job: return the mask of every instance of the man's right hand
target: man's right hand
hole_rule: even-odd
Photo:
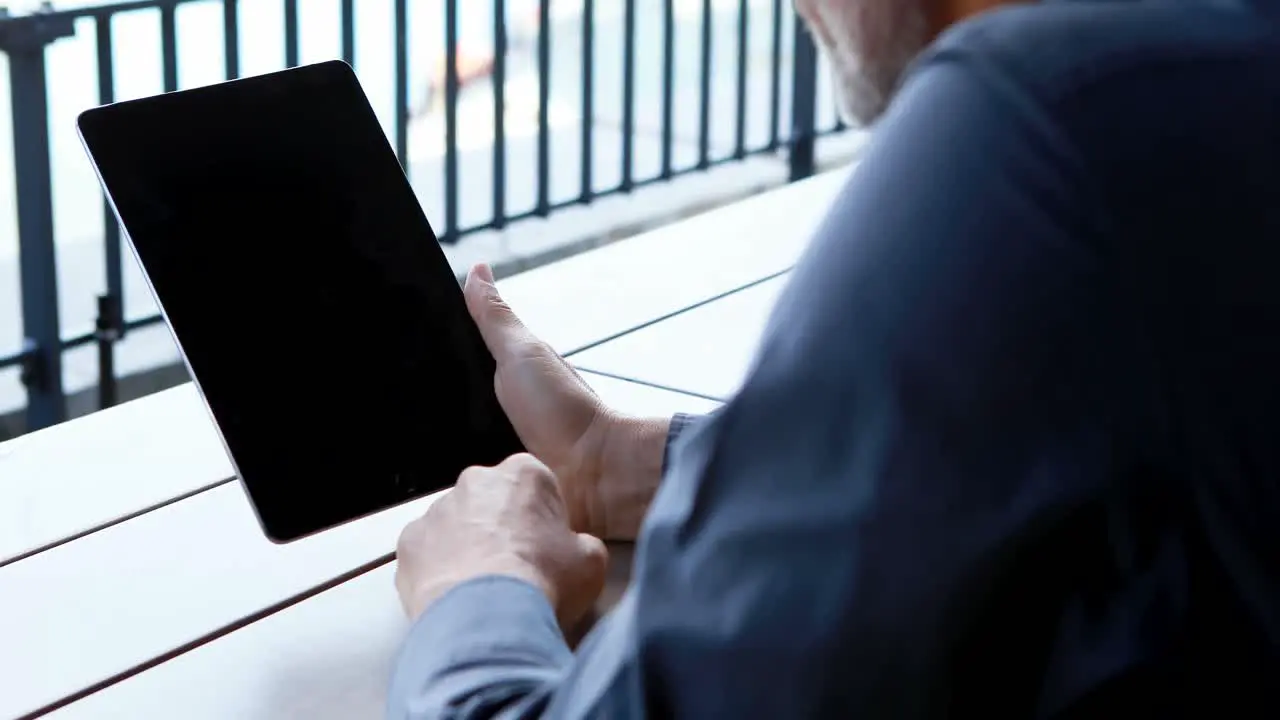
[[[490,268],[478,264],[467,277],[464,292],[468,308],[496,362],[495,388],[498,399],[526,449],[550,468],[560,480],[572,529],[612,540],[634,540],[645,511],[660,481],[661,468],[669,419],[639,419],[623,417],[606,406],[568,363],[546,344],[532,334],[499,295]]]

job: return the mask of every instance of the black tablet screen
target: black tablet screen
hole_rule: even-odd
[[[457,282],[356,78],[342,62],[323,64],[96,109],[80,117],[81,134],[269,536],[278,541],[290,540],[451,485],[466,465],[495,463],[521,448],[494,395],[493,362],[468,315]]]

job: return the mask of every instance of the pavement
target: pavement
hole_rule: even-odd
[[[551,218],[518,223],[503,231],[470,236],[445,251],[459,273],[476,261],[490,261],[507,274],[621,237],[667,219],[782,182],[786,165],[781,157],[768,157],[553,214]],[[55,226],[63,335],[70,336],[89,329],[105,282],[100,191],[74,133],[75,114],[97,103],[93,26],[86,20],[76,36],[49,49],[51,137],[55,183]],[[581,139],[584,125],[591,128],[593,188],[602,192],[620,183],[622,166],[622,3],[597,3],[593,70],[595,103],[588,118],[582,106],[582,20],[574,8],[553,12],[549,116],[551,201],[570,200],[581,192]],[[506,91],[507,209],[512,215],[533,207],[536,197],[537,77],[533,44],[519,43],[510,51]],[[483,81],[465,89],[458,106],[459,224],[465,228],[489,221],[492,213],[492,87]],[[661,0],[637,0],[633,176],[641,179],[658,175],[661,157]],[[5,61],[0,55],[0,357],[18,350],[21,336],[9,102]],[[673,157],[677,168],[697,163],[701,0],[677,0]],[[710,142],[713,158],[731,154],[735,140],[738,0],[714,0]],[[118,99],[159,93],[158,33],[153,12],[137,12],[114,20]],[[367,16],[358,16],[356,70],[390,137],[392,133],[390,2],[357,4]],[[180,87],[189,87],[221,80],[220,4],[181,6],[178,16]],[[763,145],[769,137],[771,1],[750,0],[746,106],[748,147]],[[442,229],[444,126],[441,114],[418,114],[409,127],[409,177],[432,223]],[[242,66],[246,75],[280,68],[282,23],[263,3],[242,4]],[[303,63],[337,55],[337,0],[308,0],[301,21]],[[164,328],[133,333],[117,350],[117,373],[126,375],[173,363],[178,356]],[[96,385],[96,350],[87,347],[64,355],[64,380],[70,393]],[[125,259],[125,308],[128,318],[152,314],[156,307],[135,262]],[[431,42],[413,43],[414,33],[432,35],[432,18],[410,16],[411,87],[424,88]],[[20,408],[26,396],[13,370],[0,371],[0,414]],[[849,133],[824,145],[832,163],[851,156],[861,144],[861,134]],[[826,81],[820,86],[819,117],[823,125],[835,120]],[[789,63],[783,57],[781,119],[789,118]],[[368,7],[386,4],[389,15],[381,19]],[[789,14],[783,37],[790,39]],[[411,92],[411,103],[426,96]]]

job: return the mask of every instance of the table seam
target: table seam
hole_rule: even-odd
[[[188,499],[238,480],[236,475],[198,487],[180,494],[79,531],[69,535],[22,552],[12,557],[0,560],[0,570],[15,563],[32,558],[40,554],[78,540],[83,539],[98,532],[114,527],[152,512]]]

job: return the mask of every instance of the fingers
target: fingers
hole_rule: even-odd
[[[608,567],[608,553],[606,544],[596,536],[585,533],[576,533],[576,539],[579,547],[579,551],[593,566],[602,570]]]
[[[499,294],[490,268],[483,264],[477,264],[468,275],[464,287],[464,295],[468,309],[480,332],[491,354],[499,361],[517,354],[522,347],[535,339]]]
[[[460,487],[475,484],[485,485],[491,483],[494,477],[505,478],[514,482],[543,482],[550,480],[554,486],[554,473],[549,467],[535,456],[525,451],[508,456],[494,466],[475,465],[465,468],[460,474],[455,486]],[[446,499],[442,498],[437,503]]]
[[[577,533],[575,539],[580,560],[576,575],[576,600],[574,609],[578,618],[590,611],[605,589],[608,576],[608,551],[603,541],[596,537],[585,533]]]
[[[527,452],[520,452],[512,455],[503,460],[496,468],[511,474],[516,477],[542,477],[549,476],[554,478],[553,473],[549,467],[535,456]]]

